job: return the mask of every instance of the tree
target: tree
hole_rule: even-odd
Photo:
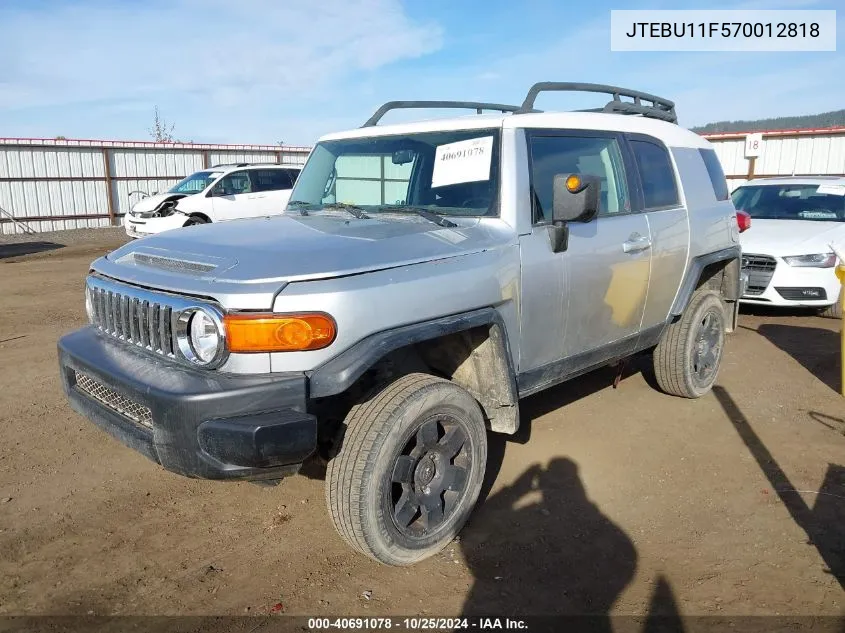
[[[175,127],[175,124],[168,124],[164,118],[160,114],[158,106],[155,106],[154,115],[154,122],[152,127],[148,129],[148,132],[155,142],[165,142],[170,143],[174,142],[173,131]]]

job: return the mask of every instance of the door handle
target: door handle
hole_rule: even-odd
[[[628,253],[634,253],[643,251],[651,248],[651,239],[647,236],[642,236],[638,234],[632,234],[627,241],[623,243],[623,252]]]
[[[249,199],[256,199],[265,198],[266,196],[266,194],[253,194],[246,197]]]

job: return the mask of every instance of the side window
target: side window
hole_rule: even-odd
[[[323,201],[325,203],[353,200],[360,205],[404,204],[407,199],[410,178],[415,160],[404,164],[393,164],[393,154],[388,155],[342,155],[336,160],[334,182]]]
[[[720,162],[714,150],[710,149],[700,149],[699,152],[704,162],[711,181],[716,199],[720,201],[728,200],[729,196],[729,192],[725,176]]]
[[[659,145],[648,141],[632,140],[631,145],[642,182],[645,210],[673,207],[679,205],[679,199],[674,170],[667,151]]]
[[[579,174],[597,176],[601,182],[599,215],[604,216],[629,213],[631,209],[622,156],[617,141],[612,137],[539,136],[531,135],[529,142],[530,146],[532,191],[535,223],[552,221],[553,181],[555,174]]]
[[[273,191],[284,189],[289,189],[291,185],[285,170],[277,169],[266,169],[262,170],[252,170],[250,176],[252,183],[252,188],[254,192]]]
[[[242,194],[252,192],[251,182],[247,171],[237,171],[229,174],[221,179],[214,187],[215,191],[225,196]]]

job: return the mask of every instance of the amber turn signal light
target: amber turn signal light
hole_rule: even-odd
[[[583,189],[582,182],[579,176],[574,174],[571,174],[566,178],[565,185],[567,189],[570,193],[577,193]]]
[[[334,341],[336,334],[336,324],[329,315],[320,313],[310,314],[229,314],[223,318],[229,352],[272,352],[317,350],[328,346]]]

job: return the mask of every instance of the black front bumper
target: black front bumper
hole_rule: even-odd
[[[100,333],[90,326],[60,338],[58,345],[60,368],[63,386],[73,408],[121,441],[173,472],[192,477],[214,479],[274,479],[295,471],[317,447],[317,417],[306,413],[306,377],[299,373],[252,376],[226,374],[189,368],[144,352]],[[100,397],[92,396],[92,384]],[[77,383],[80,376],[87,389]]]

